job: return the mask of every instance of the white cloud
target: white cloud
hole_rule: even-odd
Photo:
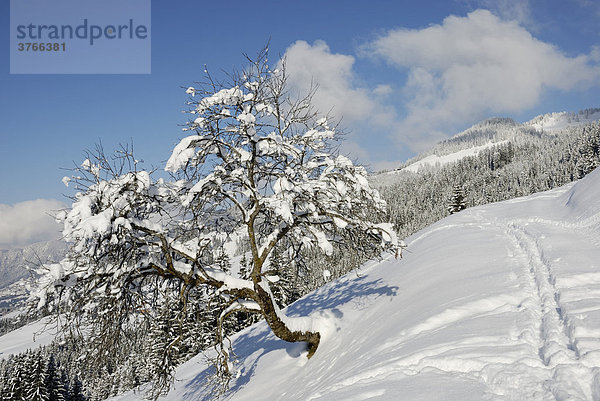
[[[379,84],[373,91],[374,94],[378,96],[385,96],[389,95],[393,93],[393,89],[390,85],[386,84]]]
[[[532,16],[532,12],[530,2],[529,0],[473,0],[469,2],[477,6],[474,8],[488,9],[504,20],[511,21],[515,21],[531,30],[535,31],[538,29],[538,25]]]
[[[441,138],[458,125],[494,114],[517,112],[533,107],[538,103],[545,89],[569,90],[597,85],[600,81],[600,69],[592,54],[569,57],[550,44],[537,40],[516,21],[504,21],[486,10],[477,10],[464,17],[449,16],[441,24],[418,30],[399,29],[391,31],[361,49],[362,54],[379,56],[397,68],[408,71],[408,78],[404,88],[404,94],[408,100],[405,106],[407,114],[398,129],[398,135],[401,143],[417,151]]]
[[[50,215],[56,211],[65,208],[65,204],[57,200],[49,199],[36,199],[38,200],[25,201],[12,205],[0,204],[0,249],[8,249],[22,247],[37,242],[60,238],[60,227]]]
[[[355,61],[354,56],[339,54],[333,54],[326,43],[322,41],[316,41],[313,46],[304,41],[298,41],[287,49],[285,54],[286,66],[290,84],[295,88],[304,91],[309,90],[312,84],[316,84],[318,89],[313,99],[315,106],[324,113],[331,111],[337,118],[342,117],[346,120],[358,120],[366,118],[374,109],[375,105],[366,89],[354,86],[355,77],[352,68]]]
[[[371,89],[361,84],[353,68],[356,59],[350,55],[333,53],[325,42],[317,41],[312,45],[304,41],[297,41],[286,50],[285,57],[288,82],[293,89],[305,94],[314,84],[318,87],[313,99],[314,106],[323,113],[330,113],[337,119],[342,119],[342,126],[345,133],[344,141],[341,145],[341,152],[363,163],[370,162],[373,158],[371,142],[384,140],[386,133],[396,120],[395,110],[383,102],[393,91],[391,85],[383,84]]]
[[[317,85],[317,90],[313,98],[313,103],[321,112],[326,113],[330,112],[335,118],[342,118],[345,124],[353,125],[358,122],[362,124],[368,123],[380,126],[388,126],[395,118],[394,109],[380,102],[380,98],[390,93],[393,89],[388,85],[379,85],[373,90],[357,84],[359,80],[353,70],[355,60],[353,56],[331,52],[327,44],[323,41],[316,41],[312,46],[304,41],[297,41],[286,50],[285,57],[289,84],[295,89],[305,93],[313,85]]]

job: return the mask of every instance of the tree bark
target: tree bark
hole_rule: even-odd
[[[319,332],[301,331],[291,331],[279,317],[276,311],[276,307],[270,294],[262,288],[260,284],[256,282],[255,286],[255,290],[258,296],[258,302],[261,308],[262,313],[271,329],[276,336],[281,339],[288,342],[307,342],[307,358],[311,358],[316,351],[319,345],[321,336]]]

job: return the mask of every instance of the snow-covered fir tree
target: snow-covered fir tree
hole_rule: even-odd
[[[44,379],[44,386],[48,392],[48,396],[49,400],[63,401],[65,398],[66,389],[69,385],[65,383],[66,375],[63,375],[57,366],[55,360],[54,355],[50,355],[47,361],[46,365],[46,369]],[[40,359],[44,356],[40,354]]]
[[[43,347],[34,351],[30,350],[14,356],[2,362],[0,369],[0,400],[32,400],[69,401],[69,387],[67,374],[64,370],[59,368],[53,355],[49,353],[48,347]]]
[[[46,385],[46,364],[40,352],[32,354],[32,368],[29,373],[30,377],[28,381],[28,387],[25,393],[25,399],[30,400],[48,401],[50,399],[49,390]]]
[[[466,200],[465,202],[466,196],[463,187],[456,183],[453,187],[452,194],[447,208],[449,213],[453,214],[465,209],[466,207]]]
[[[180,352],[180,344],[182,340],[180,333],[183,328],[182,321],[177,318],[177,311],[181,310],[182,306],[178,300],[169,299],[160,306],[154,318],[151,323],[147,342],[148,366],[147,370],[149,375],[156,384],[157,382],[156,390],[158,390],[157,394],[151,393],[153,398],[157,398],[163,390],[168,388],[168,385],[172,377],[172,371],[176,367]]]
[[[578,161],[577,165],[579,177],[583,177],[600,165],[600,122],[585,127],[583,133],[580,137],[579,146],[580,159]]]
[[[70,382],[69,391],[69,400],[72,401],[86,401],[86,398],[83,391],[83,387],[79,377],[75,376],[71,383]]]

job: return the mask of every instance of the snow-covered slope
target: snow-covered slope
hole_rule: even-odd
[[[544,114],[536,117],[528,122],[524,123],[523,125],[531,127],[539,131],[557,131],[570,126],[584,124],[596,121],[600,119],[600,109],[589,109],[583,110],[578,113],[560,112]]]
[[[229,400],[517,400],[598,400],[600,396],[600,169],[573,185],[519,199],[465,210],[442,220],[409,238],[404,258],[397,260],[390,256],[385,261],[368,263],[357,274],[351,273],[305,297],[288,308],[287,314],[322,318],[323,340],[316,354],[309,361],[303,356],[301,345],[279,341],[262,322],[234,336],[233,345],[239,360],[239,374],[225,398]],[[197,400],[210,399],[202,385],[208,371],[200,356],[179,367],[174,388],[165,399],[172,400]],[[143,394],[128,393],[116,399],[126,400],[141,399]]]
[[[49,323],[49,318],[44,318],[36,322],[31,323],[25,326],[8,333],[0,337],[0,360],[9,356],[25,352],[29,349],[33,349],[50,344],[56,337],[57,332],[55,326]]]
[[[407,166],[401,170],[396,170],[389,173],[398,173],[402,171],[418,172],[419,169],[428,166],[441,166],[446,164],[455,162],[469,156],[474,156],[483,150],[491,147],[503,144],[509,142],[505,139],[504,141],[492,142],[479,146],[475,146],[442,156],[432,155],[427,156]]]

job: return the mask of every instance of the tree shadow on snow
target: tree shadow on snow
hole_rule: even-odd
[[[393,297],[397,294],[399,287],[386,285],[382,279],[371,279],[367,276],[358,276],[352,277],[346,276],[338,281],[330,283],[290,305],[286,310],[286,314],[290,316],[306,316],[315,311],[323,310],[331,310],[335,312],[339,306],[352,302],[357,302],[361,303],[366,299],[374,299],[382,296]]]
[[[374,299],[382,297],[392,297],[396,295],[399,287],[386,285],[381,279],[370,279],[366,276],[356,277],[347,277],[340,280],[330,283],[290,305],[285,311],[286,315],[293,317],[310,315],[320,311],[329,311],[337,319],[343,318],[343,313],[338,307],[350,303],[355,303],[364,307]],[[231,382],[231,386],[227,394],[234,393],[247,384],[253,376],[259,360],[265,355],[274,351],[283,350],[292,358],[302,357],[306,346],[302,343],[288,343],[274,336],[270,329],[263,321],[256,324],[242,331],[233,342],[234,351],[239,362],[239,376]],[[185,385],[187,391],[183,399],[210,400],[215,398],[206,390],[206,383],[212,372],[212,367],[207,367]]]

